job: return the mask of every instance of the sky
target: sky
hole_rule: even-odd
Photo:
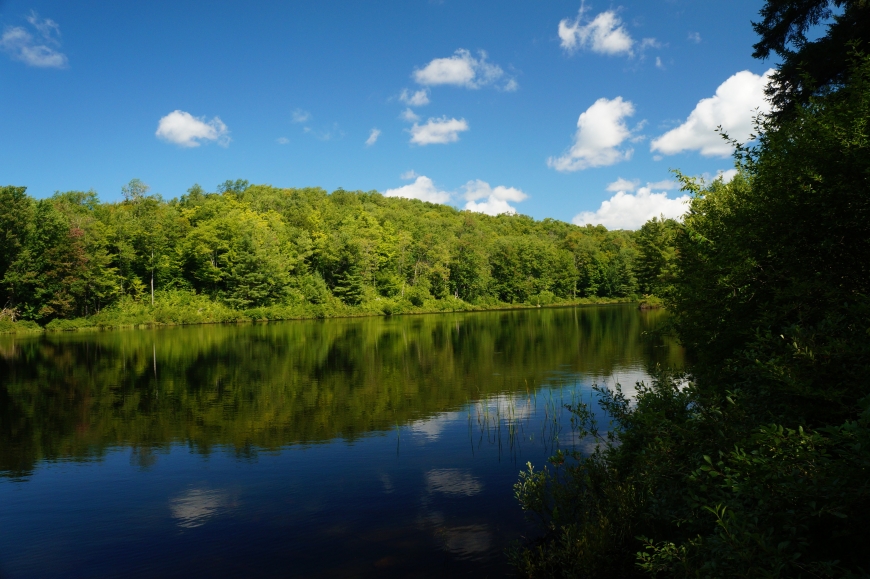
[[[751,59],[761,0],[628,0],[618,3],[572,0],[445,0],[274,2],[212,1],[91,2],[0,0],[0,184],[27,186],[29,195],[44,199],[57,191],[94,190],[104,202],[121,199],[121,187],[136,177],[167,199],[182,195],[196,183],[211,191],[228,178],[275,186],[376,191],[492,214],[513,213],[634,230],[653,215],[678,216],[685,210],[685,196],[674,183],[673,169],[710,179],[733,174],[732,147],[714,131],[718,125],[741,143],[750,137],[753,116],[769,109],[762,92],[774,62]]]

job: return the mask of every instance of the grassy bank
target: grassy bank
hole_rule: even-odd
[[[116,304],[92,316],[69,319],[54,319],[43,327],[31,321],[16,321],[0,318],[0,334],[67,331],[98,330],[122,328],[267,321],[437,313],[464,311],[482,311],[557,306],[610,304],[637,301],[633,298],[581,298],[570,300],[536,298],[525,303],[505,303],[494,300],[472,304],[456,298],[430,299],[381,298],[350,307],[337,299],[329,299],[322,303],[282,304],[243,310],[236,310],[205,296],[186,291],[174,290],[155,293],[154,305],[144,300],[122,299]]]

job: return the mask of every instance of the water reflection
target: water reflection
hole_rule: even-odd
[[[225,492],[200,488],[193,488],[169,500],[170,515],[177,521],[177,525],[182,528],[193,528],[201,526],[211,518],[228,509],[231,503],[229,494]]]
[[[447,495],[451,495],[472,496],[479,493],[483,488],[483,484],[468,472],[456,469],[433,469],[426,473],[427,492],[432,493],[441,493]]]
[[[118,444],[141,449],[144,469],[150,459],[144,449],[160,450],[180,441],[205,454],[216,445],[232,447],[239,456],[253,456],[258,449],[275,450],[289,445],[322,443],[337,438],[353,441],[371,431],[388,432],[408,423],[431,440],[439,438],[439,415],[503,392],[518,398],[564,375],[611,376],[616,373],[643,372],[636,363],[679,363],[680,351],[667,343],[644,340],[641,333],[657,324],[660,311],[639,312],[630,306],[607,307],[279,323],[265,325],[196,327],[79,334],[50,334],[34,338],[0,337],[0,474],[25,478],[40,460],[99,458]]]
[[[474,557],[483,554],[489,554],[491,550],[492,538],[492,534],[487,526],[483,525],[469,525],[465,526],[444,528],[440,533],[444,546],[446,550],[461,557]]]
[[[0,575],[11,578],[161,576],[388,577],[503,576],[507,571],[502,551],[528,528],[510,490],[526,460],[541,466],[556,447],[590,450],[594,441],[582,437],[563,406],[589,400],[591,382],[620,382],[629,391],[653,364],[679,365],[681,353],[671,342],[643,338],[665,315],[622,306],[230,326],[215,326],[0,339]]]

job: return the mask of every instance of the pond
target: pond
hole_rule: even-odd
[[[513,541],[533,532],[514,498],[512,488],[527,460],[541,467],[555,449],[580,445],[563,404],[590,399],[593,383],[632,386],[655,365],[681,366],[682,350],[670,340],[645,335],[665,320],[666,312],[624,305],[234,325],[220,325],[0,338],[0,576],[4,579],[63,577],[384,577],[509,576],[504,550]]]

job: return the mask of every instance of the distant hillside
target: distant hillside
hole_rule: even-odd
[[[636,233],[513,215],[489,216],[416,200],[385,197],[376,192],[325,191],[319,188],[284,189],[229,180],[211,194],[196,185],[179,198],[168,200],[148,193],[147,187],[136,179],[124,188],[124,202],[102,203],[94,192],[64,192],[40,201],[28,197],[24,187],[0,187],[3,230],[0,274],[6,317],[43,324],[87,316],[109,325],[154,320],[154,308],[163,308],[165,321],[172,321],[171,310],[188,311],[178,322],[238,319],[237,313],[261,309],[260,317],[367,312],[396,313],[416,309],[460,309],[465,306],[491,307],[503,304],[548,304],[584,298],[629,298],[639,293]]]

